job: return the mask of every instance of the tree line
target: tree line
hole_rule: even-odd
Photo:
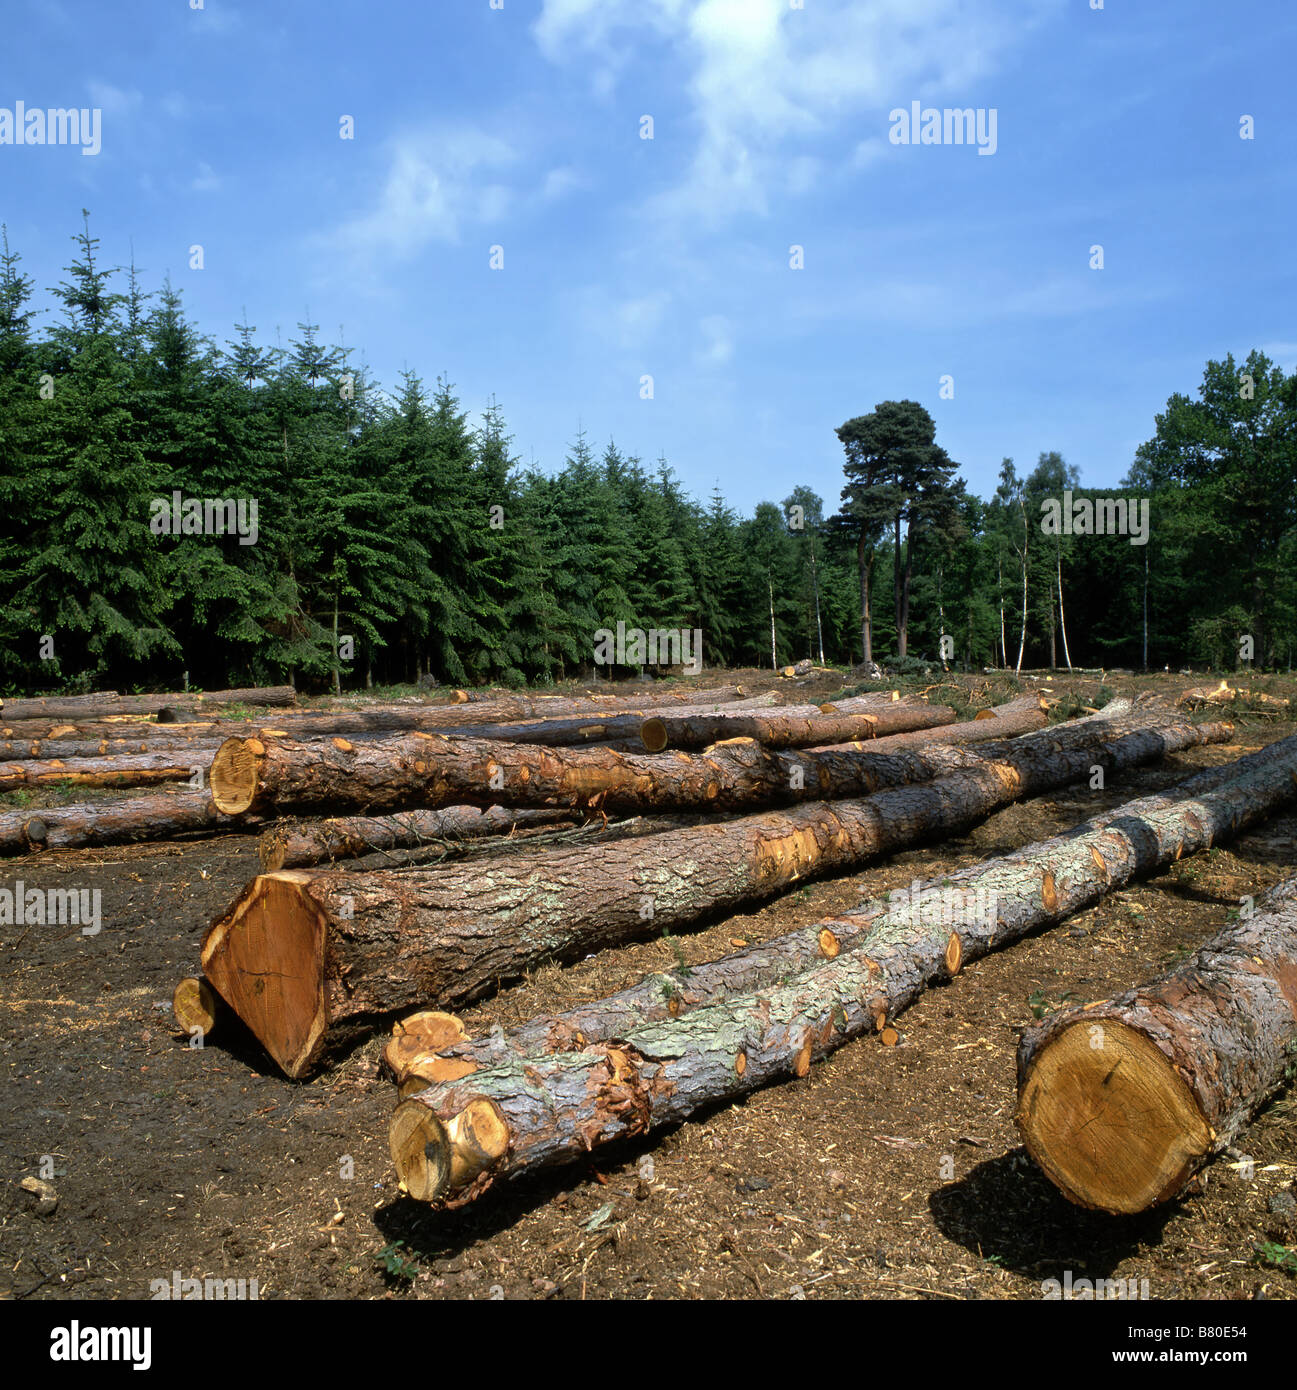
[[[54,321],[38,325],[31,280],[4,233],[0,261],[0,687],[15,690],[194,685],[199,688],[292,680],[304,689],[417,680],[517,685],[590,675],[598,629],[700,629],[707,666],[778,665],[804,657],[840,664],[917,659],[954,666],[1231,664],[1241,635],[1251,635],[1259,663],[1290,664],[1297,619],[1297,383],[1259,354],[1209,363],[1197,397],[1174,396],[1113,497],[1081,489],[1076,470],[1049,451],[1023,476],[1006,458],[992,499],[970,495],[918,402],[887,402],[839,427],[845,484],[837,511],[803,483],[741,517],[716,489],[705,502],[689,494],[663,457],[651,462],[578,434],[558,469],[523,468],[494,399],[473,422],[445,377],[430,387],[408,370],[390,394],[309,322],[271,348],[246,321],[220,346],[190,322],[171,283],[146,292],[135,269],[105,266],[86,218],[65,280],[50,289]],[[1145,499],[1147,540],[1084,529],[1084,503]],[[210,529],[212,513],[255,502],[255,527]],[[1062,526],[1042,531],[1042,503],[1070,501]]]

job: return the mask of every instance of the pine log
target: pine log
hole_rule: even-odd
[[[929,729],[954,723],[956,713],[948,707],[887,704],[859,713],[789,714],[782,710],[760,715],[708,715],[656,716],[642,723],[640,731],[644,747],[652,753],[668,748],[705,748],[719,741],[742,737],[751,738],[768,748],[816,747],[870,739],[897,732]]]
[[[66,783],[94,787],[155,785],[170,782],[187,781],[196,774],[205,775],[205,768],[213,755],[208,745],[155,752],[99,757],[20,761],[0,764],[0,792],[26,787],[55,786]]]
[[[304,824],[281,825],[261,833],[258,855],[264,872],[303,867],[380,852],[414,848],[438,841],[457,840],[510,833],[513,829],[569,822],[573,813],[558,808],[524,810],[501,808],[452,807],[442,810],[414,811],[392,817],[332,819]]]
[[[185,719],[166,722],[150,722],[147,714],[98,718],[75,716],[70,718],[30,717],[19,720],[0,717],[0,738],[18,742],[70,737],[80,740],[143,737],[154,739],[219,738],[255,735],[261,727],[287,734],[363,734],[426,729],[444,731],[465,728],[480,728],[504,718],[526,720],[546,700],[508,701],[495,710],[487,705],[428,706],[414,703],[373,706],[358,710],[285,709],[275,713],[273,726],[265,715],[254,719],[222,719],[195,709],[179,711]],[[637,738],[638,724],[661,706],[649,697],[635,705],[560,701],[570,712],[562,716],[588,722],[630,719],[636,722],[626,727]],[[671,708],[695,708],[700,710],[761,708],[776,704],[773,693],[731,700],[709,699],[710,692],[698,691],[686,706],[675,701]],[[543,710],[531,723],[548,722],[552,715]],[[738,686],[727,691],[737,697]]]
[[[855,1037],[884,1028],[932,983],[950,979],[963,965],[1094,902],[1114,885],[1158,872],[1179,857],[1219,842],[1297,799],[1296,736],[1238,761],[1212,790],[1193,795],[1194,778],[1173,792],[1131,803],[1101,828],[1082,827],[994,862],[936,880],[903,906],[874,914],[867,931],[831,960],[788,981],[692,1010],[678,1018],[648,1023],[578,1051],[515,1057],[415,1094],[398,1104],[390,1128],[390,1149],[403,1185],[417,1199],[458,1205],[477,1197],[495,1180],[583,1157],[602,1144],[672,1124],[773,1082],[806,1075],[812,1063]]]
[[[624,744],[632,751],[660,751],[660,747],[654,747],[645,732],[656,720],[648,709],[630,713],[597,715],[592,717],[522,721],[509,723],[465,725],[438,730],[448,736],[486,739],[548,746],[572,746],[585,743]],[[671,719],[707,718],[717,720],[717,727],[729,729],[733,720],[733,735],[743,734],[740,716],[755,708],[769,708],[775,705],[775,696],[768,695],[720,706],[704,705],[673,708]],[[836,706],[831,704],[779,707],[771,712],[781,717],[859,712],[879,708],[880,702],[871,696],[851,698]]]
[[[198,694],[169,694],[123,696],[113,692],[102,692],[79,696],[40,697],[31,699],[15,698],[0,701],[0,712],[5,722],[34,718],[97,718],[102,716],[155,712],[165,706],[179,704],[194,708],[206,708],[235,703],[265,706],[287,706],[295,703],[296,695],[291,686],[222,690]]]
[[[1037,795],[1086,776],[1099,759],[1113,771],[1181,750],[1197,740],[1218,742],[1229,736],[1229,725],[1171,726],[1166,732],[1129,734],[1093,751],[1080,746],[1043,760],[1030,752],[972,773],[957,773],[929,784],[883,792],[863,801],[817,804],[766,817],[749,817],[708,831],[726,830],[736,873],[764,850],[779,853],[777,871],[747,891],[728,896],[715,886],[698,911],[728,907],[778,891],[787,882],[865,863],[868,859],[919,843],[959,835],[1012,800],[1016,780],[1019,798]],[[524,1027],[508,1037],[469,1041],[442,1057],[405,1050],[406,1070],[395,1074],[404,1092],[422,1078],[426,1084],[464,1074],[508,1052],[574,1050],[593,1040],[610,1040],[641,1023],[674,1017],[716,999],[785,978],[836,956],[864,931],[865,912],[878,916],[877,904],[866,904],[857,912],[815,929],[748,946],[711,964],[651,977],[639,986]],[[699,865],[705,853],[693,843],[702,834],[673,834],[671,861]],[[454,1007],[478,997],[479,990],[459,996],[468,977],[462,977],[436,996]],[[576,945],[613,944],[636,931],[626,912],[620,936],[576,937]],[[563,927],[541,920],[556,940]],[[606,857],[594,873],[610,879]],[[1088,823],[1095,828],[1107,823],[1106,817]],[[667,927],[689,924],[672,918]],[[737,832],[749,831],[746,843]]]
[[[964,744],[991,741],[1033,732],[1047,727],[1048,719],[1041,696],[1032,694],[1020,697],[1003,705],[981,710],[971,719],[935,728],[894,733],[879,738],[874,746],[883,751],[919,744],[946,743]]]
[[[230,739],[214,755],[209,778],[219,808],[229,814],[272,811],[381,813],[450,803],[518,805],[572,804],[623,812],[662,808],[720,811],[866,794],[881,787],[931,777],[961,766],[957,747],[934,745],[880,752],[861,742],[804,750],[770,750],[747,738],[715,744],[706,753],[628,754],[602,747],[552,748],[416,733],[354,742],[341,737],[307,746],[294,740]],[[926,717],[924,707],[907,707],[911,717]]]
[[[604,747],[548,748],[416,733],[354,742],[341,737],[305,744],[289,739],[232,739],[223,744],[213,759],[209,779],[218,807],[227,814],[349,811],[374,814],[453,803],[540,806],[557,804],[595,806],[606,812],[638,812],[654,808],[716,812],[826,798],[858,797],[882,788],[927,779],[973,765],[959,747],[934,744],[896,747],[864,741],[809,750],[769,750],[747,738],[715,744],[704,754],[635,755]],[[1114,702],[1103,715],[1105,729],[1141,727],[1162,719],[1185,720],[1171,711],[1132,710],[1128,702]],[[1084,720],[1050,731],[1055,739],[1087,738]],[[1005,740],[980,745],[975,757],[995,757]]]
[[[1061,1011],[1024,1035],[1018,1053],[1019,1101],[1017,1121],[1029,1153],[1065,1196],[1078,1205],[1117,1214],[1139,1212],[1177,1196],[1195,1172],[1235,1141],[1259,1107],[1297,1071],[1297,881],[1294,877],[1271,892],[1249,917],[1230,923],[1180,967],[1113,999]]]
[[[216,737],[175,739],[146,732],[151,726],[141,726],[141,736],[86,739],[67,738],[23,741],[11,740],[0,741],[0,758],[12,763],[35,761],[65,761],[71,759],[130,759],[145,755],[163,755],[170,757],[197,755],[198,764],[205,769],[223,739]]]
[[[180,1031],[188,1037],[198,1036],[205,1039],[213,1030],[224,1008],[223,1002],[206,981],[189,976],[178,983],[173,994],[173,1014]]]
[[[44,849],[76,848],[169,839],[192,834],[240,833],[257,828],[260,820],[230,819],[218,812],[208,791],[183,791],[164,792],[125,799],[28,810],[0,812],[0,856]]]
[[[998,762],[962,750],[943,749],[963,770],[930,783],[887,791],[858,802],[816,803],[790,811],[696,826],[632,843],[552,849],[542,858],[502,855],[487,865],[443,866],[422,872],[286,871],[256,877],[203,940],[202,972],[252,1030],[287,1076],[301,1077],[319,1060],[329,1026],[358,1017],[433,1003],[444,1009],[466,1004],[547,959],[563,959],[695,922],[701,916],[762,899],[807,876],[853,867],[874,856],[961,831],[1010,802],[1087,776],[1096,764],[1116,771],[1211,738],[1228,738],[1229,727],[1170,722],[1163,728],[1116,734],[1097,721],[1088,738],[1068,747],[1043,736],[1002,745]]]

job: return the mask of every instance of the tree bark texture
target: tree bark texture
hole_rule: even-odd
[[[1297,878],[1288,879],[1258,904],[1256,912],[1229,924],[1180,967],[1113,999],[1056,1013],[1023,1037],[1018,1054],[1019,1095],[1018,1124],[1029,1152],[1064,1195],[1077,1204],[1116,1213],[1136,1213],[1174,1197],[1200,1168],[1237,1139],[1261,1104],[1297,1072]]]

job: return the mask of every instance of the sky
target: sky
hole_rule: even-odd
[[[989,496],[1005,455],[1027,472],[1043,450],[1059,450],[1088,487],[1116,486],[1172,392],[1194,393],[1207,360],[1260,347],[1288,371],[1297,370],[1297,4],[1268,0],[770,0],[371,0],[364,6],[309,0],[40,0],[9,20],[0,57],[0,107],[97,109],[100,147],[0,143],[0,221],[41,289],[63,280],[85,207],[106,264],[135,263],[149,289],[169,275],[198,329],[223,344],[247,321],[267,347],[311,321],[389,389],[403,370],[449,378],[475,420],[495,396],[524,466],[559,468],[578,430],[651,463],[664,455],[688,490],[705,500],[715,486],[743,513],[807,484],[835,510],[843,479],[837,426],[888,399],[918,399],[972,491]],[[901,143],[912,108],[980,112],[972,143],[953,143],[939,113],[935,141]]]

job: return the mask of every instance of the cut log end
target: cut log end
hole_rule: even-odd
[[[435,1202],[446,1190],[449,1181],[451,1152],[445,1128],[429,1106],[407,1098],[398,1105],[391,1120],[389,1131],[389,1144],[391,1156],[399,1177],[407,1192],[417,1201]]]
[[[219,999],[206,980],[196,977],[187,977],[178,983],[173,994],[173,1013],[180,1031],[191,1038],[196,1034],[205,1038],[212,1030],[217,1020],[219,1007]]]
[[[251,806],[257,789],[260,757],[265,748],[254,740],[232,738],[222,744],[215,755],[209,773],[209,781],[216,808],[224,814],[235,815],[245,813]]]
[[[444,1124],[429,1106],[416,1099],[403,1099],[394,1112],[389,1131],[390,1150],[397,1172],[412,1198],[430,1202],[464,1188],[497,1163],[509,1149],[509,1130],[495,1103],[485,1098],[471,1101],[461,1112]]]
[[[327,922],[324,912],[306,890],[309,875],[288,871],[258,876],[242,893],[231,912],[209,932],[202,951],[202,968],[208,980],[251,1029],[281,1069],[292,1079],[302,1076],[314,1061],[328,1023],[323,956]]]
[[[659,718],[651,718],[644,721],[641,726],[640,733],[641,740],[646,751],[653,753],[661,752],[666,748],[668,740],[667,728],[663,720]]]
[[[952,932],[948,940],[944,956],[946,968],[951,976],[957,975],[962,967],[962,945],[958,934]]]
[[[837,957],[841,948],[838,937],[829,928],[825,927],[818,933],[818,943],[821,954],[827,959],[833,959]]]
[[[1189,1089],[1168,1058],[1143,1034],[1109,1018],[1092,1018],[1069,1025],[1044,1042],[1034,1057],[1020,1094],[1017,1122],[1029,1153],[1067,1197],[1080,1206],[1116,1213],[1137,1213],[1177,1192],[1212,1142],[1212,1134]]]

